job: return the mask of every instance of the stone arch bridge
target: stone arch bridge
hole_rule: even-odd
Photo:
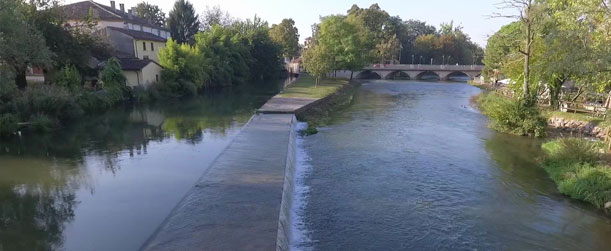
[[[393,65],[377,65],[366,67],[361,71],[353,73],[353,76],[358,79],[384,79],[407,78],[413,80],[421,80],[424,76],[437,77],[441,80],[447,80],[454,76],[459,77],[468,77],[472,79],[480,76],[484,66],[482,65],[404,65],[397,64]]]

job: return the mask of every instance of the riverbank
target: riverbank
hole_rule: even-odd
[[[541,165],[547,172],[561,193],[575,199],[582,200],[608,212],[611,208],[611,165],[609,165],[608,149],[602,141],[592,141],[585,138],[594,138],[606,140],[609,132],[609,122],[602,118],[590,116],[586,114],[570,113],[542,109],[536,107],[527,112],[520,112],[519,102],[494,94],[483,93],[471,98],[471,102],[476,104],[484,113],[490,117],[490,127],[496,130],[525,136],[523,128],[533,123],[528,121],[545,121],[546,134],[554,139],[541,145],[546,155]],[[530,119],[522,114],[531,115]]]

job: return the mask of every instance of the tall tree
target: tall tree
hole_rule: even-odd
[[[356,70],[362,68],[362,67],[368,59],[369,51],[361,37],[358,26],[350,22],[345,16],[336,15],[334,16],[324,17],[320,25],[320,30],[316,42],[324,48],[325,55],[329,56],[332,70],[343,70],[341,69]]]
[[[149,20],[154,24],[161,26],[165,25],[166,20],[166,16],[164,12],[156,5],[151,4],[147,2],[141,2],[136,5],[135,10],[135,15],[145,19]]]
[[[215,6],[211,8],[207,6],[201,19],[201,24],[203,31],[207,31],[211,30],[213,26],[218,25],[227,27],[232,25],[236,21],[228,12],[221,10],[219,6]]]
[[[27,86],[26,75],[26,71],[28,67],[37,66],[50,66],[52,53],[46,45],[44,37],[28,19],[26,15],[28,7],[20,0],[2,0],[0,3],[0,63],[10,66],[15,73],[15,82],[18,87],[22,89]],[[27,46],[23,45],[27,42]]]
[[[299,37],[298,30],[295,26],[295,22],[291,19],[283,19],[281,23],[277,25],[275,24],[271,26],[270,32],[270,36],[273,41],[280,45],[282,49],[282,53],[285,58],[292,58],[298,56],[299,52]]]
[[[305,50],[303,54],[303,66],[306,71],[311,75],[315,77],[316,84],[315,86],[319,85],[320,78],[325,77],[332,69],[333,63],[331,60],[332,57],[329,55],[329,51],[324,44],[316,44],[309,48]]]
[[[518,50],[523,56],[524,61],[523,66],[523,83],[522,85],[523,99],[527,101],[529,105],[534,105],[532,101],[532,94],[530,89],[531,67],[531,60],[533,56],[533,46],[537,37],[542,34],[544,12],[541,4],[532,0],[505,0],[500,4],[500,8],[505,9],[512,9],[518,12],[518,14],[511,14],[509,15],[497,13],[493,14],[493,17],[500,17],[517,19],[523,26],[523,33],[521,38],[523,46]]]
[[[172,37],[176,42],[181,43],[186,43],[195,44],[194,35],[199,31],[200,25],[199,17],[195,12],[193,5],[189,2],[185,0],[177,0],[174,5],[173,9],[169,12],[168,24]]]

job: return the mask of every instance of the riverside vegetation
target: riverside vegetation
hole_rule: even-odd
[[[27,2],[23,0],[8,0],[0,2],[0,89],[0,135],[7,136],[24,127],[44,131],[50,130],[86,114],[101,112],[120,104],[139,103],[197,95],[211,88],[218,88],[279,77],[282,69],[282,55],[294,56],[298,43],[298,34],[293,21],[288,19],[270,28],[268,23],[258,18],[243,20],[237,20],[217,9],[208,9],[201,20],[189,2],[178,0],[169,14],[168,23],[172,31],[180,30],[186,32],[172,32],[173,38],[168,40],[165,49],[160,50],[159,57],[163,69],[160,82],[148,89],[127,87],[118,60],[111,56],[112,48],[89,32],[97,24],[91,14],[84,22],[83,27],[66,27],[59,1],[47,0]],[[150,18],[157,23],[162,22],[166,15],[155,6],[150,5],[135,13],[145,18]],[[37,67],[45,70],[45,83],[27,83],[25,73],[28,67]],[[92,57],[105,61],[102,68],[92,67],[88,64]],[[98,84],[91,86],[84,80],[99,79]],[[28,46],[22,47],[23,41],[28,41]]]

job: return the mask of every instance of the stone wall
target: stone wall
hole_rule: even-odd
[[[563,132],[569,133],[575,136],[594,137],[604,139],[608,133],[609,129],[604,127],[598,127],[595,123],[576,120],[572,120],[558,117],[553,117],[548,120],[548,126],[551,128],[557,129]]]

